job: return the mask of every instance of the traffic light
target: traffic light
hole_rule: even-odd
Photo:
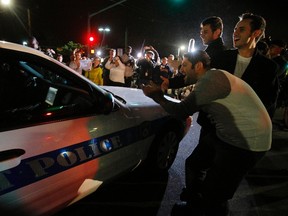
[[[94,36],[89,36],[89,42],[92,43],[93,43],[95,39]]]
[[[96,44],[97,42],[97,40],[95,34],[92,34],[88,35],[88,39],[87,37],[88,41],[88,44],[91,45],[91,46]]]
[[[172,4],[176,5],[184,3],[185,0],[170,0]]]
[[[86,37],[86,44],[87,44],[89,48],[89,53],[90,51],[90,50],[96,47],[97,47],[97,46],[99,43],[99,37],[98,35],[94,33],[89,33],[91,34],[87,34]]]
[[[96,39],[95,35],[94,35],[90,34],[92,35],[88,35],[88,53],[92,55],[94,55],[95,51],[94,49],[97,43],[97,37]]]

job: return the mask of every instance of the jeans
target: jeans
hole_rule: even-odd
[[[243,178],[250,169],[254,167],[257,162],[264,156],[266,152],[254,152],[236,147],[224,142],[217,137],[215,130],[206,130],[202,127],[198,144],[190,156],[185,160],[185,173],[186,189],[191,195],[197,193],[202,195],[203,201],[206,206],[206,209],[220,209],[224,206],[226,206],[227,201],[232,198],[240,183]]]

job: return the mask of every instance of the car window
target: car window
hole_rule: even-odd
[[[35,124],[42,124],[61,119],[74,118],[81,116],[90,115],[95,112],[93,98],[91,95],[91,86],[71,72],[54,63],[43,58],[28,54],[24,54],[19,52],[0,49],[0,112],[0,130],[6,130],[20,127],[24,127]]]

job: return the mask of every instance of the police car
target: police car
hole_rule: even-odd
[[[184,121],[175,119],[167,114],[159,105],[143,94],[142,90],[133,88],[98,86],[68,67],[39,51],[17,44],[0,41],[0,187],[0,205],[8,209],[18,210],[29,215],[51,215],[97,190],[101,185],[118,176],[139,166],[149,170],[153,173],[167,171],[175,159],[179,143],[189,129],[191,121]]]

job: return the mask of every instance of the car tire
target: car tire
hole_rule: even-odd
[[[163,173],[167,172],[172,165],[175,159],[177,154],[180,141],[181,141],[179,127],[178,130],[174,123],[173,125],[175,126],[169,126],[159,132],[156,136],[151,146],[144,168],[148,170],[157,174],[158,173]]]

